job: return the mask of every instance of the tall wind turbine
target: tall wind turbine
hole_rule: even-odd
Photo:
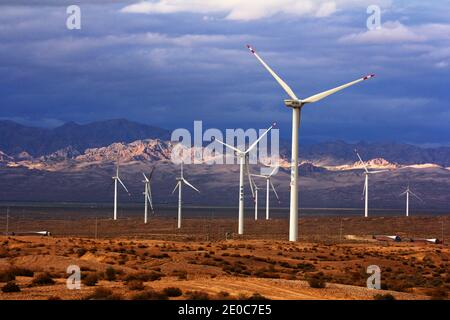
[[[178,229],[182,228],[181,227],[182,211],[182,188],[183,184],[185,184],[191,188],[199,193],[201,192],[191,184],[184,178],[183,171],[183,162],[181,162],[180,177],[176,179],[178,181],[172,193],[173,194],[176,190],[178,187]]]
[[[410,194],[412,195],[422,202],[425,202],[422,199],[410,190],[409,184],[408,183],[407,189],[402,193],[399,195],[401,196],[406,194],[406,217],[410,216],[409,215],[409,202]]]
[[[270,196],[270,187],[271,187],[278,201],[279,201],[279,198],[275,188],[271,180],[271,177],[277,172],[278,168],[279,167],[275,167],[269,175],[264,175],[252,174],[252,176],[259,177],[266,179],[266,220],[268,220],[270,219],[269,215],[269,211],[270,205],[269,206]]]
[[[363,81],[374,77],[373,73],[364,77],[332,89],[316,94],[305,99],[299,99],[288,85],[267,65],[251,46],[247,45],[247,46],[250,51],[276,80],[285,91],[291,99],[284,100],[285,106],[292,108],[292,142],[291,161],[290,204],[290,220],[289,241],[297,241],[298,235],[298,134],[299,130],[301,109],[305,104],[317,102],[332,94]]]
[[[239,206],[238,227],[238,234],[240,235],[244,234],[244,169],[247,168],[247,172],[250,179],[250,175],[248,171],[247,161],[247,157],[250,151],[255,147],[256,147],[259,142],[276,124],[274,123],[251,145],[249,146],[247,150],[243,151],[225,143],[215,138],[215,140],[226,147],[231,148],[229,149],[234,150],[239,159],[240,168],[239,191]],[[253,194],[253,187],[251,181],[250,181],[250,185]]]
[[[113,177],[112,178],[114,181],[114,220],[117,220],[117,216],[118,200],[118,181],[124,189],[128,194],[130,197],[130,193],[122,181],[119,176],[119,157],[117,160],[116,171],[116,175]]]
[[[390,171],[388,170],[383,170],[369,171],[368,168],[365,163],[362,159],[356,149],[355,152],[364,168],[365,172],[365,181],[364,185],[363,194],[365,197],[365,216],[367,219],[368,215],[368,203],[369,195],[368,197],[369,191],[368,193],[369,181],[369,175],[371,174],[375,174]]]
[[[154,171],[155,167],[153,167],[148,177],[143,173],[144,178],[143,182],[145,187],[144,192],[145,211],[144,212],[144,223],[147,224],[148,220],[148,204],[150,204],[150,207],[152,211],[153,216],[154,214],[154,210],[152,202],[151,183],[152,176]]]

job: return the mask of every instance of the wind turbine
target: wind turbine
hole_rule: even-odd
[[[410,190],[409,184],[408,183],[407,189],[402,193],[399,195],[401,196],[406,194],[406,217],[410,216],[409,215],[409,198],[410,193],[412,195],[422,202],[425,202],[422,199]]]
[[[299,99],[288,85],[267,65],[251,46],[247,45],[247,46],[250,51],[276,80],[289,96],[291,99],[284,100],[285,106],[292,108],[292,142],[291,161],[290,204],[290,220],[289,241],[297,241],[298,235],[298,134],[299,130],[301,109],[305,104],[317,102],[332,94],[375,76],[372,74],[332,89],[316,94],[305,99]]]
[[[152,202],[151,183],[150,184],[155,167],[153,167],[148,177],[143,173],[144,178],[143,182],[145,186],[144,197],[145,206],[144,219],[144,223],[147,224],[148,218],[148,205],[149,203],[152,211],[153,216],[154,214],[154,210]]]
[[[247,163],[247,157],[249,153],[259,142],[276,124],[274,123],[251,145],[249,146],[247,150],[243,151],[239,149],[225,143],[215,138],[215,140],[226,147],[231,148],[229,149],[234,150],[239,159],[240,168],[239,191],[239,205],[238,228],[238,234],[240,235],[244,234],[244,172],[245,166],[250,180],[250,172],[249,174]],[[253,187],[251,181],[250,181],[250,185],[253,195]]]
[[[128,194],[130,197],[130,193],[122,181],[119,176],[119,157],[117,160],[116,171],[116,175],[113,177],[112,178],[114,181],[114,220],[117,220],[117,216],[118,198],[118,182],[121,184],[124,189]]]
[[[176,179],[178,182],[175,187],[172,193],[173,194],[176,190],[178,187],[178,226],[177,226],[179,230],[181,228],[182,210],[182,188],[183,184],[185,184],[191,188],[199,193],[201,192],[191,184],[184,178],[183,171],[183,162],[181,162],[181,172],[180,177]]]
[[[380,173],[390,171],[388,170],[383,170],[369,171],[365,163],[362,159],[356,149],[355,152],[364,168],[365,172],[365,181],[364,185],[363,194],[365,197],[365,216],[367,219],[368,215],[368,187],[369,175],[372,174]]]
[[[278,168],[279,167],[275,167],[269,175],[264,175],[252,174],[252,176],[259,177],[266,179],[266,220],[269,220],[269,212],[270,204],[269,206],[270,196],[270,187],[271,187],[278,201],[279,201],[279,198],[275,188],[271,180],[271,177],[277,172]]]

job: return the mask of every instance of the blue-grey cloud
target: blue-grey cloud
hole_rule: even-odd
[[[205,120],[205,126],[224,127],[263,127],[274,120],[279,122],[282,136],[288,137],[290,133],[290,111],[281,104],[286,95],[245,48],[246,43],[253,44],[261,54],[293,88],[300,97],[305,97],[373,72],[377,77],[304,109],[301,132],[303,138],[362,140],[392,140],[419,143],[448,143],[450,135],[449,91],[450,49],[450,22],[442,13],[442,3],[432,4],[425,9],[418,3],[386,2],[382,12],[382,30],[369,32],[366,27],[366,3],[336,0],[336,9],[318,16],[317,11],[325,1],[319,1],[310,11],[291,16],[277,3],[278,14],[271,14],[265,6],[259,11],[265,14],[253,18],[227,19],[236,7],[228,7],[223,10],[185,10],[181,6],[176,10],[146,14],[129,13],[124,9],[135,1],[81,1],[82,30],[66,30],[66,4],[51,0],[40,6],[33,2],[21,1],[19,6],[12,1],[0,4],[0,117],[45,125],[53,125],[63,121],[85,122],[102,119],[122,117],[168,128],[191,127],[194,120]]]

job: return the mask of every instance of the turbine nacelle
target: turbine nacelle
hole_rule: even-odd
[[[287,107],[295,108],[299,108],[303,106],[303,104],[301,100],[295,100],[289,99],[285,99],[284,102]]]

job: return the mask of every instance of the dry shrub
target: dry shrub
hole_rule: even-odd
[[[117,273],[115,269],[111,266],[109,266],[105,271],[105,279],[109,281],[113,281],[116,280],[116,275]]]
[[[177,276],[178,278],[178,280],[186,280],[187,278],[187,273],[188,275],[187,271],[183,270],[173,270],[171,274],[173,276]]]
[[[78,257],[80,257],[87,253],[87,250],[84,248],[80,248],[76,250],[76,253]]]
[[[87,286],[95,286],[97,283],[99,279],[98,280],[98,275],[95,273],[89,273],[83,280],[83,284]]]
[[[220,300],[228,300],[232,299],[229,293],[225,291],[221,291],[216,295],[215,299]]]
[[[263,268],[262,268],[253,272],[253,274],[255,277],[262,278],[280,278],[279,274],[269,269]]]
[[[93,293],[85,298],[87,300],[121,300],[122,298],[119,294],[115,294],[112,290],[105,288],[101,287],[97,287]]]
[[[151,271],[149,272],[140,272],[127,275],[124,280],[127,282],[134,280],[140,280],[144,282],[151,281],[161,280],[161,277],[165,276],[163,273],[155,271]]]
[[[8,268],[10,269],[0,272],[0,282],[5,282],[14,281],[17,276],[32,277],[33,277],[34,273],[30,270],[25,268],[13,267]]]
[[[34,272],[31,270],[26,268],[16,267],[12,267],[8,270],[16,276],[31,277],[35,276],[34,275]]]
[[[203,291],[187,291],[185,294],[186,299],[189,300],[208,300],[210,299],[209,294]]]
[[[9,293],[20,292],[21,291],[19,286],[13,281],[11,281],[6,284],[6,285],[2,287],[1,291],[5,293]]]
[[[152,254],[151,253],[150,258],[161,259],[166,258],[170,258],[170,257],[167,253],[163,253],[161,254]]]
[[[5,258],[9,257],[9,252],[7,248],[0,248],[0,258]]]
[[[0,282],[7,282],[14,281],[15,279],[15,274],[10,271],[11,270],[8,270],[0,272]]]
[[[309,263],[298,263],[296,267],[297,269],[301,269],[303,271],[308,272],[315,271],[316,269],[316,268],[313,264]]]
[[[396,298],[391,294],[377,294],[373,296],[374,300],[396,300]]]
[[[162,292],[158,292],[152,289],[150,289],[143,292],[138,293],[133,296],[132,295],[132,300],[167,300],[168,298],[166,294]]]
[[[127,285],[130,290],[139,291],[144,290],[145,287],[142,281],[140,280],[132,280],[128,282],[127,281]]]
[[[307,279],[308,283],[311,288],[325,288],[326,286],[326,282],[324,278],[319,276],[312,276]]]
[[[48,272],[43,272],[45,273],[40,273],[36,275],[32,281],[31,285],[34,286],[40,286],[51,285],[55,284],[55,282],[52,277]]]
[[[269,299],[258,293],[252,293],[254,294],[247,299],[249,300],[269,300]]]
[[[164,289],[163,288],[163,292],[169,297],[178,297],[182,295],[182,290],[176,287],[168,287]]]

